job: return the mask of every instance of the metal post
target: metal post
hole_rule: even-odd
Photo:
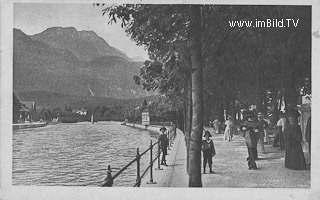
[[[170,140],[169,144],[171,148],[172,144],[171,146],[172,140],[172,128],[169,133]]]
[[[113,178],[111,174],[111,167],[112,166],[108,165],[107,176],[105,180],[105,183],[101,186],[104,187],[112,187],[113,183]]]
[[[158,141],[158,155],[157,153],[158,157],[158,168],[157,166],[156,170],[162,170],[162,168],[160,168],[160,144]]]
[[[139,148],[137,148],[137,152],[136,156],[137,162],[137,180],[136,178],[137,187],[140,187],[141,183],[140,172],[140,161]]]
[[[150,140],[150,182],[147,182],[147,184],[156,184],[156,182],[153,182],[153,159],[152,155],[153,153],[153,149],[152,140]]]
[[[171,141],[170,135],[171,131],[169,129],[168,134],[168,138],[169,142],[168,146],[168,150],[172,150],[170,149]]]

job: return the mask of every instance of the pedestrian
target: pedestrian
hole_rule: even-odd
[[[205,139],[206,140],[202,140],[202,144],[203,160],[203,172],[205,175],[206,171],[206,165],[208,162],[210,173],[215,173],[212,170],[212,157],[216,154],[213,142],[210,138],[212,136],[208,130],[206,130],[204,135]]]
[[[160,130],[161,134],[158,138],[159,146],[162,152],[161,166],[162,165],[168,166],[166,162],[167,149],[168,145],[168,138],[165,132],[166,132],[167,129],[165,127],[161,127]]]
[[[264,145],[265,130],[268,126],[268,123],[263,119],[263,115],[260,111],[258,114],[258,123],[256,128],[258,129],[259,145],[262,153],[264,154],[266,153]]]
[[[279,115],[280,119],[278,121],[276,126],[278,127],[279,132],[277,133],[276,134],[273,145],[273,147],[279,147],[278,142],[280,145],[279,151],[280,150],[285,150],[285,148],[284,133],[286,126],[286,120],[285,115],[282,111]]]
[[[310,169],[311,161],[311,116],[310,116],[307,121],[306,132],[306,141],[308,144],[309,156],[309,160],[310,162],[308,166]]]
[[[215,131],[215,134],[219,134],[220,131],[219,126],[220,124],[218,119],[216,118],[213,122],[213,127]]]
[[[286,112],[288,122],[285,130],[284,133],[286,143],[285,160],[285,167],[288,168],[298,170],[302,170],[306,169],[306,164],[304,155],[301,144],[302,140],[302,135],[300,126],[298,124],[298,118],[301,114],[296,110],[292,108]]]
[[[242,128],[245,132],[245,138],[246,144],[248,151],[248,156],[247,158],[249,170],[253,169],[256,170],[257,168],[255,161],[255,160],[259,159],[257,157],[257,141],[258,137],[257,136],[257,132],[255,132],[255,128],[256,124],[251,116],[245,122],[243,127]]]
[[[267,130],[269,126],[270,128],[271,124],[271,120],[268,118],[263,118],[263,119],[267,124],[267,126],[264,130],[264,143],[267,144],[270,142],[270,138]]]
[[[228,140],[229,141],[233,140],[233,138],[235,127],[233,120],[232,122],[232,117],[230,116],[228,116],[227,120],[225,122],[225,127],[226,125],[224,135],[224,140]]]

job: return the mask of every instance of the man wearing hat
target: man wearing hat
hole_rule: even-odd
[[[162,165],[168,166],[166,162],[166,158],[165,158],[167,154],[168,138],[166,134],[165,135],[166,129],[165,127],[161,127],[160,130],[161,134],[158,138],[159,146],[162,151],[162,155],[161,164]]]
[[[208,130],[206,130],[204,136],[207,139],[203,140],[202,141],[203,160],[203,171],[204,175],[206,173],[205,168],[206,170],[206,165],[208,162],[210,173],[215,173],[212,170],[212,157],[216,154],[213,142],[210,138],[212,136]]]
[[[248,165],[249,169],[257,169],[257,167],[255,161],[256,160],[258,159],[257,152],[257,139],[258,141],[257,131],[254,127],[256,126],[256,122],[254,121],[252,117],[248,117],[248,118],[243,127],[241,129],[245,131],[245,138],[246,144],[248,151],[248,159],[247,157]]]
[[[258,123],[257,128],[259,132],[258,134],[259,138],[259,142],[261,149],[262,153],[266,153],[265,151],[264,142],[264,138],[265,130],[268,126],[268,123],[263,119],[263,115],[260,111],[258,114]]]

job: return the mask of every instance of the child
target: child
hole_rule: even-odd
[[[165,127],[161,127],[160,130],[162,133],[158,138],[159,146],[160,144],[160,149],[162,150],[162,154],[161,165],[163,165],[168,166],[166,162],[167,149],[168,143],[168,139],[165,133],[167,129]]]
[[[203,172],[204,174],[206,173],[205,170],[207,162],[208,162],[210,171],[210,173],[215,173],[212,170],[212,157],[216,154],[213,142],[210,138],[212,136],[209,131],[206,130],[204,136],[207,139],[203,140],[202,141],[203,160],[203,168],[204,168]]]

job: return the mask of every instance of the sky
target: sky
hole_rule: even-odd
[[[109,20],[108,16],[102,16],[102,7],[93,6],[92,3],[81,4],[43,3],[42,4],[36,3],[15,3],[13,8],[14,18],[14,28],[21,29],[26,35],[33,35],[42,32],[50,27],[74,27],[79,31],[86,30],[95,32],[101,37],[110,45],[126,53],[130,58],[138,56],[145,59],[148,59],[147,51],[145,51],[143,47],[136,46],[135,42],[131,41],[130,37],[126,35],[123,29],[121,28],[120,23],[116,23],[108,24]]]

